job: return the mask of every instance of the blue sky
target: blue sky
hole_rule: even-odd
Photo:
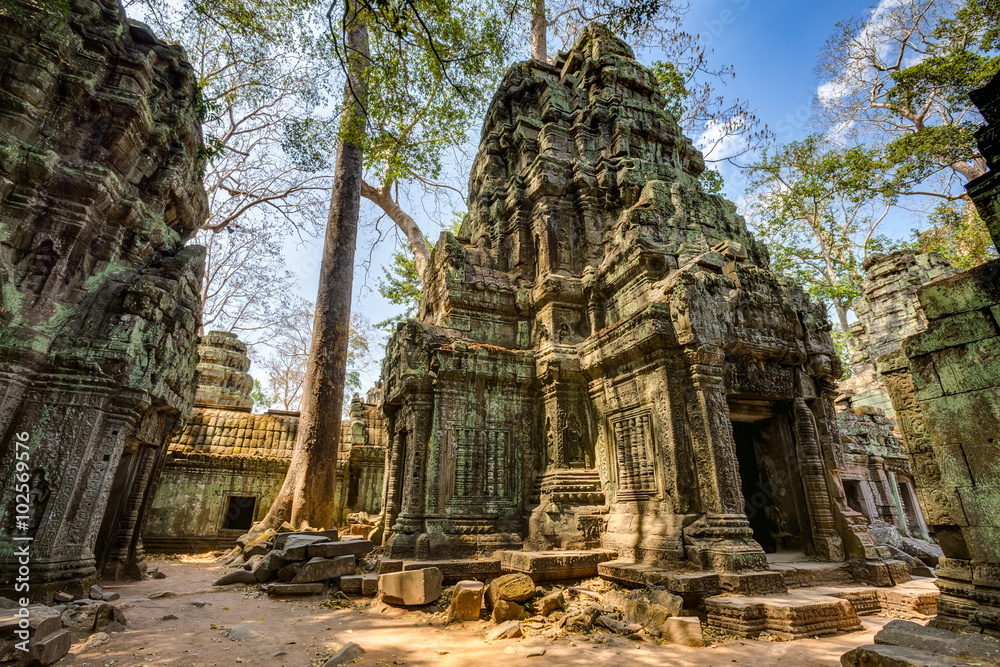
[[[787,0],[694,0],[685,25],[690,32],[699,33],[712,49],[712,62],[732,64],[736,71],[736,79],[728,81],[722,92],[728,97],[746,99],[783,143],[808,135],[811,105],[818,86],[824,82],[814,72],[817,57],[838,21],[870,14],[871,2],[852,0],[806,2]],[[354,284],[354,307],[373,322],[382,321],[397,311],[376,292],[381,265],[388,262],[394,249],[392,239],[371,247],[376,234],[370,222],[376,217],[374,205],[363,202],[357,259],[359,263],[371,256],[371,266],[357,266]],[[314,299],[318,275],[320,238],[314,246],[289,248],[290,267],[299,274],[301,295],[310,300]],[[435,209],[432,203],[415,201],[411,211],[427,235],[436,240],[441,225],[450,222],[450,215],[426,215],[421,209]],[[724,169],[727,180],[726,195],[735,200],[743,194],[745,187],[735,170]],[[378,377],[377,360],[363,377],[370,384]],[[639,55],[646,65],[657,56],[653,53]],[[380,348],[374,353],[377,359],[382,358]],[[383,220],[380,226],[388,230],[387,221]],[[459,180],[464,184],[467,176],[463,174]]]

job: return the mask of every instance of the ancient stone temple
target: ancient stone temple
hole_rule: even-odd
[[[875,360],[879,357],[900,350],[903,338],[926,329],[926,321],[916,297],[916,291],[921,285],[940,277],[954,275],[959,272],[935,253],[916,254],[904,251],[889,254],[873,253],[864,260],[863,267],[866,273],[864,293],[855,303],[854,308],[857,320],[850,329],[856,345],[850,361],[853,376],[840,383],[840,394],[848,396],[854,408],[869,406],[877,408],[891,419],[895,419],[895,414],[885,388],[878,375]]]
[[[0,18],[0,299],[0,589],[9,590],[16,567],[12,539],[31,538],[31,596],[36,599],[91,584],[100,570],[106,577],[139,576],[143,554],[138,528],[168,436],[192,405],[203,248],[184,245],[204,220],[208,204],[200,180],[202,140],[196,101],[196,79],[182,49],[162,43],[142,26],[127,23],[121,5],[113,0],[87,0],[71,3],[65,12],[27,1],[14,0]],[[28,503],[17,490],[18,434],[26,434]]]
[[[870,255],[863,264],[866,274],[863,293],[853,305],[858,318],[851,329],[856,345],[851,359],[852,377],[840,383],[840,394],[836,400],[842,440],[847,450],[848,468],[841,473],[849,503],[873,521],[873,533],[882,541],[939,553],[936,547],[914,543],[905,538],[928,540],[930,535],[923,513],[915,479],[930,452],[912,426],[921,421],[918,406],[912,406],[897,416],[882,376],[877,371],[877,360],[901,354],[903,339],[926,329],[927,321],[917,297],[918,287],[932,280],[955,275],[959,272],[934,253],[921,254],[899,251],[887,255],[878,253]],[[894,528],[898,537],[886,531]],[[907,437],[914,441],[908,448]]]
[[[863,516],[849,506],[837,472],[845,467],[832,405],[840,370],[825,315],[798,287],[769,269],[767,249],[755,240],[731,203],[700,188],[703,159],[668,113],[653,76],[635,60],[629,47],[599,26],[589,26],[574,47],[550,65],[532,61],[510,69],[487,115],[469,185],[470,210],[457,236],[442,235],[427,271],[419,318],[398,326],[383,365],[384,401],[392,450],[386,488],[386,536],[391,556],[409,558],[471,556],[502,548],[613,548],[620,558],[679,569],[687,566],[760,575],[760,590],[781,586],[768,577],[766,551],[795,550],[824,561],[852,560],[860,577],[883,584],[909,577],[875,544]]]
[[[171,440],[163,469],[143,530],[143,540],[148,549],[160,552],[200,552],[233,546],[237,538],[265,516],[284,482],[297,435],[299,412],[270,410],[263,414],[251,414],[253,381],[248,372],[250,365],[246,345],[231,333],[211,332],[202,337],[198,350],[199,357],[195,406],[186,426]],[[342,427],[341,449],[338,453],[337,517],[338,526],[351,511],[379,514],[386,454],[384,420],[375,404],[378,388],[371,392],[366,405],[356,395]]]

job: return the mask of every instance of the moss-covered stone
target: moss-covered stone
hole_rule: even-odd
[[[67,11],[30,1],[13,0],[16,12],[0,12],[0,281],[0,376],[6,388],[0,409],[0,433],[29,432],[34,510],[27,532],[33,536],[32,596],[90,580],[101,566],[106,576],[139,576],[143,550],[137,529],[169,435],[191,407],[204,249],[185,245],[205,219],[208,201],[201,184],[201,133],[196,101],[196,78],[181,48],[163,44],[144,29],[130,25],[116,0],[76,0]],[[5,524],[0,532],[0,562],[10,558],[15,533],[13,440],[0,442],[0,501]]]

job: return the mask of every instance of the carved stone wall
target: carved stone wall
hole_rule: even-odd
[[[839,476],[845,488],[848,504],[854,510],[862,514],[869,522],[880,526],[877,537],[885,538],[884,529],[894,529],[898,536],[926,541],[931,538],[917,498],[912,469],[901,438],[894,430],[895,422],[887,418],[876,408],[865,406],[857,408],[843,405],[846,401],[838,399],[838,409],[845,408],[837,413],[846,466]]]
[[[297,432],[298,413],[278,412],[251,414],[249,362],[244,344],[231,334],[211,332],[200,339],[195,408],[186,425],[170,443],[157,490],[151,504],[142,536],[147,548],[169,552],[200,552],[231,545],[254,522],[265,515],[279,490],[288,467]]]
[[[141,26],[127,24],[122,8],[115,0],[77,0],[67,12],[41,10],[36,3],[13,0],[13,10],[0,13],[0,315],[0,562],[0,590],[12,585],[15,539],[31,537],[31,597],[44,600],[55,590],[84,590],[101,568],[105,576],[139,576],[144,555],[138,529],[168,437],[191,407],[204,250],[185,244],[204,220],[208,204],[201,183],[201,140],[195,77],[182,49],[162,43]],[[28,436],[29,517],[20,519],[15,435]]]
[[[973,629],[1000,637],[1000,259],[956,275],[937,279],[921,287],[916,294],[928,322],[927,330],[904,339],[902,353],[878,359],[879,368],[884,371],[893,401],[918,438],[919,450],[910,445],[924,511],[946,555],[939,568],[938,626],[959,630]],[[1000,149],[997,139],[1000,122],[1000,76],[971,96],[989,123],[976,134],[991,171],[967,186],[995,241],[999,240],[997,212],[1000,208],[997,168]]]
[[[856,301],[854,309],[858,319],[850,329],[857,346],[851,358],[852,377],[840,383],[840,394],[850,396],[853,408],[869,406],[879,409],[891,419],[896,419],[890,400],[876,369],[875,360],[880,356],[899,350],[903,339],[907,336],[923,330],[926,326],[926,320],[916,299],[917,288],[933,279],[954,274],[958,272],[936,253],[916,254],[903,251],[890,254],[874,253],[865,259],[863,266],[866,272],[864,294]]]
[[[213,331],[202,337],[198,347],[198,377],[194,405],[221,408],[229,407],[246,410],[252,408],[253,401],[250,395],[253,388],[253,380],[249,373],[250,361],[247,355],[247,347],[235,334],[223,332]]]
[[[687,564],[735,572],[767,569],[764,548],[798,548],[822,560],[856,559],[874,580],[890,580],[882,551],[848,505],[835,472],[843,458],[831,403],[840,371],[825,315],[797,286],[769,270],[767,250],[754,239],[730,202],[700,190],[701,156],[668,113],[652,74],[637,62],[628,46],[599,26],[589,26],[574,47],[551,64],[524,62],[509,70],[487,114],[469,185],[470,210],[457,237],[445,233],[434,248],[418,318],[398,326],[384,361],[385,406],[392,449],[386,496],[388,550],[403,557],[468,555],[525,543],[536,548],[609,545],[624,558],[681,567]],[[757,502],[755,524],[748,518],[747,503]]]
[[[996,247],[1000,253],[1000,167],[1000,110],[1000,73],[984,87],[971,93],[970,97],[977,106],[987,122],[976,131],[978,147],[989,168],[986,174],[968,183],[967,192],[975,203],[980,216],[986,224]]]

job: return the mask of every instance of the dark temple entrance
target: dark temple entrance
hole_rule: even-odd
[[[745,511],[753,532],[753,537],[759,543],[766,553],[774,553],[778,546],[768,519],[768,508],[773,506],[773,494],[770,482],[758,462],[754,441],[754,423],[732,422],[734,441],[739,468],[741,485],[745,503]]]
[[[813,553],[807,503],[798,459],[791,407],[788,403],[755,399],[729,398],[730,416],[732,422],[735,452],[740,470],[740,478],[746,513],[755,539],[767,553],[784,552],[802,552],[805,556]]]

